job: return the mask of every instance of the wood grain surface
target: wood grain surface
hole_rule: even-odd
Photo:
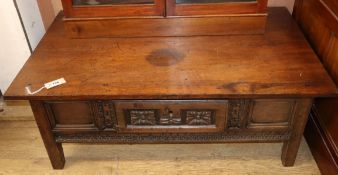
[[[92,38],[123,37],[170,37],[179,36],[183,37],[192,36],[209,36],[249,34],[264,34],[267,14],[251,14],[248,15],[211,16],[207,17],[200,16],[190,17],[171,17],[165,18],[161,17],[147,18],[104,18],[100,19],[94,18],[64,18],[65,32],[69,38]]]
[[[319,96],[336,95],[337,91],[336,87],[311,49],[287,10],[283,8],[276,8],[270,11],[266,35],[246,35],[203,37],[168,37],[146,38],[69,39],[65,37],[64,30],[60,16],[47,33],[36,50],[20,72],[5,94],[8,99],[50,99],[61,98],[65,100],[78,98],[101,99],[190,99],[200,98],[259,97],[288,97]],[[26,95],[24,89],[27,84],[31,84],[33,89],[40,88],[44,83],[63,77],[68,81],[65,85],[52,89],[43,91],[35,95]]]

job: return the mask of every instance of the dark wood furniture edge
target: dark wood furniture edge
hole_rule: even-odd
[[[336,152],[335,154],[333,141],[331,138],[328,133],[322,125],[320,121],[320,118],[315,105],[313,105],[311,111],[307,125],[305,130],[304,133],[305,138],[308,143],[309,147],[318,166],[322,174],[338,174],[338,156]]]
[[[153,96],[145,95],[125,95],[103,96],[92,95],[88,96],[62,96],[62,100],[109,100],[113,99],[118,100],[159,100],[157,99],[166,100],[188,100],[203,99],[207,100],[228,99],[267,99],[265,98],[274,99],[299,98],[304,98],[327,97],[337,97],[338,92],[333,92],[335,93],[329,92],[331,93],[316,94],[318,95],[312,94],[230,94],[223,94],[199,95],[190,95],[186,94],[182,95],[151,95]],[[31,96],[16,96],[5,94],[4,95],[5,100],[60,100],[60,97],[50,96],[36,96],[38,95]]]
[[[324,21],[325,24],[335,31],[337,31],[338,29],[338,19],[334,12],[321,0],[314,1],[316,6],[321,13],[321,15],[325,17],[325,19],[332,21],[335,21],[331,23],[329,23]],[[300,14],[297,13],[300,13],[300,9],[302,8],[303,2],[305,0],[298,0],[295,2],[294,9],[292,16],[296,19],[296,20],[301,30],[303,30],[302,26],[299,24],[300,20]],[[307,39],[310,37],[305,35],[305,36]]]

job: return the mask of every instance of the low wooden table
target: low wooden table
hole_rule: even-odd
[[[63,169],[65,160],[61,143],[73,142],[88,143],[124,143],[128,144],[141,143],[212,143],[235,142],[284,142],[282,153],[283,166],[292,166],[295,160],[304,128],[313,98],[324,96],[332,96],[337,94],[337,89],[286,9],[280,8],[270,9],[266,35],[209,36],[191,37],[118,38],[82,39],[69,39],[65,36],[61,15],[57,18],[41,42],[5,94],[6,99],[29,99],[46,148],[54,169]],[[32,95],[25,95],[25,86],[31,84],[33,88],[39,88],[45,83],[64,76],[67,84]]]

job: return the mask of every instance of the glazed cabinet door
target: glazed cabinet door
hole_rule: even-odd
[[[63,7],[65,15],[65,17],[70,18],[90,18],[111,17],[128,17],[151,16],[165,16],[165,0],[62,0]]]
[[[167,16],[195,16],[214,15],[218,15],[223,16],[221,15],[238,14],[266,14],[267,0],[167,0],[166,10]]]

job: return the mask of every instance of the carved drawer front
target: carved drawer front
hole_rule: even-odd
[[[291,99],[260,99],[258,100],[253,100],[249,117],[247,127],[253,129],[287,129],[291,126],[291,122],[293,118],[297,100]]]
[[[116,122],[114,108],[114,103],[105,101],[103,102],[99,101],[95,102],[87,101],[61,101],[63,102],[55,101],[49,101],[44,103],[48,118],[54,131],[60,131],[83,130],[94,131],[106,129],[115,130],[116,128]]]
[[[209,101],[205,100],[193,101],[177,100],[173,101],[169,100],[153,101],[146,100],[142,101],[118,101],[115,103],[116,107],[116,111],[119,129],[120,132],[213,132],[224,131],[227,107],[227,101],[221,100],[217,100]]]

